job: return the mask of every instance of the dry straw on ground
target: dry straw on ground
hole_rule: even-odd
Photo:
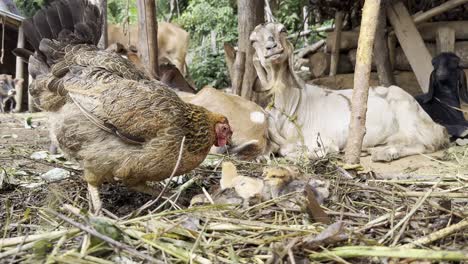
[[[272,163],[295,164],[304,173],[330,181],[330,196],[322,207],[332,220],[330,225],[315,223],[308,214],[306,206],[283,208],[281,201],[291,198],[292,194],[247,206],[207,204],[189,208],[190,198],[199,193],[213,194],[214,186],[219,185],[220,169],[219,162],[225,157],[217,157],[176,182],[171,182],[162,198],[138,214],[139,209],[154,198],[131,191],[122,186],[103,186],[102,193],[104,207],[103,216],[97,217],[90,215],[85,183],[79,177],[81,172],[75,168],[69,169],[73,177],[53,183],[40,182],[37,175],[54,167],[69,168],[69,164],[60,159],[30,160],[29,155],[38,149],[17,144],[0,150],[0,173],[5,180],[0,191],[0,263],[251,263],[306,263],[310,261],[330,263],[380,263],[385,260],[395,263],[421,259],[446,262],[468,260],[468,147],[456,147],[448,150],[444,159],[438,159],[435,163],[443,163],[447,170],[433,175],[420,175],[409,172],[407,177],[384,177],[372,172],[362,172],[351,178],[351,174],[339,166],[339,157],[334,157],[313,161],[297,161],[273,160]],[[241,175],[260,177],[265,163],[234,161]],[[162,188],[160,183],[154,188]]]

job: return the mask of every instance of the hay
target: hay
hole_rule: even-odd
[[[298,208],[282,207],[294,194],[281,196],[275,199],[243,206],[211,204],[189,207],[191,197],[205,192],[209,197],[220,183],[220,162],[230,157],[211,156],[196,170],[168,184],[167,192],[154,204],[151,196],[130,191],[121,185],[104,185],[100,190],[104,208],[102,217],[90,216],[86,185],[80,177],[82,173],[72,164],[56,157],[37,160],[29,158],[32,152],[46,148],[48,143],[47,130],[40,127],[35,130],[14,130],[23,126],[23,120],[18,120],[13,128],[0,134],[15,132],[18,136],[2,142],[0,149],[0,177],[4,178],[0,192],[0,263],[140,263],[145,261],[149,263],[296,263],[320,262],[357,263],[381,262],[394,259],[430,259],[434,261],[467,261],[468,239],[468,147],[455,147],[448,149],[442,159],[427,156],[428,161],[439,164],[431,175],[420,175],[418,171],[401,169],[402,174],[391,176],[364,170],[355,172],[360,167],[348,168],[341,165],[339,155],[312,161],[304,159],[292,161],[274,159],[271,163],[295,165],[304,173],[330,181],[330,198],[321,206],[333,223],[329,225],[313,222],[305,206]],[[241,175],[261,178],[265,163],[233,161]],[[55,167],[69,170],[73,177],[47,184],[38,176]],[[146,204],[150,204],[149,208],[140,209]],[[155,188],[163,189],[156,183]]]
[[[314,161],[296,161],[275,160],[276,163],[293,163],[304,172],[328,179],[331,183],[331,198],[322,206],[335,224],[330,226],[312,222],[305,210],[279,207],[283,200],[289,199],[288,195],[246,207],[230,205],[207,205],[188,207],[190,198],[206,189],[209,194],[219,182],[220,170],[219,163],[221,157],[216,157],[188,175],[180,183],[171,182],[169,190],[158,202],[136,215],[142,205],[153,200],[148,196],[130,192],[121,186],[104,186],[102,193],[105,210],[102,217],[90,216],[85,184],[77,177],[40,187],[40,190],[17,187],[9,191],[2,191],[2,238],[0,242],[0,259],[10,263],[25,262],[68,263],[137,263],[144,261],[155,263],[277,263],[282,260],[292,264],[307,260],[347,262],[356,258],[360,261],[387,258],[402,258],[444,260],[468,260],[467,249],[467,212],[468,196],[466,151],[448,151],[444,162],[449,162],[459,173],[444,177],[420,177],[412,179],[380,179],[370,172],[360,174],[349,180],[349,174],[337,165],[339,160],[335,157]],[[234,161],[241,174],[259,178],[265,164],[259,163]]]

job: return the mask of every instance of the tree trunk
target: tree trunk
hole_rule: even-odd
[[[252,95],[252,91],[257,75],[253,63],[253,58],[254,50],[250,43],[249,37],[254,28],[259,24],[264,23],[264,0],[238,0],[238,22],[239,42],[238,47],[240,52],[245,52],[245,67],[240,95],[245,98],[251,99]]]
[[[317,52],[309,57],[309,63],[308,65],[313,78],[317,78],[322,77],[329,74],[330,70],[331,60],[331,55],[328,53],[321,52]],[[354,68],[346,54],[341,54],[340,59],[337,66],[336,74],[351,73],[354,71]]]
[[[138,50],[140,55],[140,58],[143,62],[147,71],[154,77],[159,77],[158,57],[157,36],[157,27],[156,8],[154,0],[137,0],[138,18],[139,44]]]
[[[395,84],[395,80],[393,75],[393,71],[391,61],[390,63],[389,50],[387,45],[386,26],[386,12],[385,10],[386,6],[384,3],[379,13],[379,19],[375,38],[374,51],[374,60],[376,64],[377,68],[378,75],[381,85],[388,87]]]
[[[354,85],[352,100],[351,119],[350,118],[349,132],[346,147],[345,159],[348,164],[358,164],[360,160],[360,155],[364,136],[366,132],[365,124],[366,118],[368,96],[369,82],[371,67],[373,46],[377,25],[380,6],[380,0],[366,0],[364,4],[361,23],[361,29],[358,44],[357,61],[355,70]]]

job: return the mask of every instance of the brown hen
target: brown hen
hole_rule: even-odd
[[[159,81],[151,79],[127,60],[114,53],[98,49],[96,45],[100,36],[102,18],[98,9],[86,0],[60,0],[41,10],[33,17],[24,22],[25,35],[35,50],[34,54],[25,50],[16,50],[17,55],[29,58],[29,71],[35,79],[30,88],[30,92],[38,106],[42,109],[50,112],[50,126],[51,138],[56,141],[64,153],[80,161],[84,169],[84,176],[88,184],[94,209],[98,211],[102,206],[96,189],[103,183],[119,181],[130,187],[147,192],[153,192],[146,185],[146,181],[160,181],[169,177],[175,167],[183,138],[185,138],[181,161],[174,175],[181,175],[195,168],[204,160],[212,145],[223,146],[229,141],[232,134],[228,121],[224,116],[209,111],[202,107],[185,103],[168,87]]]

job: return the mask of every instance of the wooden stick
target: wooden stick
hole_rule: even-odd
[[[468,253],[461,251],[447,251],[428,249],[430,250],[420,249],[406,249],[374,246],[345,246],[332,249],[330,252],[320,253],[314,253],[308,256],[311,260],[331,259],[337,256],[345,258],[366,257],[378,257],[401,258],[420,259],[443,260],[468,260]]]
[[[420,238],[408,244],[402,245],[401,248],[412,248],[416,246],[422,246],[443,238],[455,232],[461,231],[467,228],[468,228],[468,218],[464,219],[458,223],[439,230],[426,236]]]
[[[370,75],[372,59],[372,53],[381,0],[366,0],[364,4],[362,17],[361,28],[358,44],[357,57],[354,79],[354,87],[352,99],[351,121],[349,127],[349,134],[346,147],[345,159],[348,164],[358,164],[360,160],[360,155],[362,146],[363,138],[365,134],[365,126]]]
[[[142,253],[131,247],[127,245],[113,239],[105,235],[98,232],[92,228],[84,225],[73,220],[67,217],[48,208],[45,208],[44,211],[51,214],[56,217],[94,236],[106,242],[110,245],[112,245],[120,249],[128,252],[138,257],[151,262],[152,263],[158,263],[158,261],[152,257]]]
[[[326,40],[322,39],[309,46],[308,46],[303,49],[299,51],[298,56],[300,58],[302,58],[310,54],[315,52],[326,44]]]
[[[342,11],[338,11],[335,16],[335,24],[334,37],[332,45],[331,58],[330,67],[330,71],[329,75],[334,77],[337,73],[341,44],[341,34],[343,22],[344,14]]]
[[[417,14],[413,16],[414,23],[418,24],[419,23],[426,21],[432,18],[433,17],[450,10],[454,8],[463,4],[468,3],[468,0],[450,0],[423,13]]]

